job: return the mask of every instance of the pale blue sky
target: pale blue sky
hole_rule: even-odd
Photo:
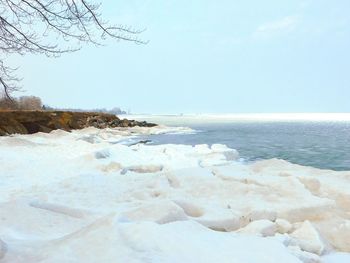
[[[226,113],[267,112],[350,112],[350,0],[245,0],[216,0],[107,0],[102,3],[105,15],[110,21],[148,29],[140,37],[151,42],[146,45],[108,41],[104,47],[85,46],[81,51],[55,59],[38,56],[15,57],[10,59],[11,64],[20,66],[19,74],[24,77],[22,85],[29,94],[40,96],[48,104],[53,106],[87,108],[120,106],[135,113]]]

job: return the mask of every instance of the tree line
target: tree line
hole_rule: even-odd
[[[41,99],[39,97],[31,96],[22,96],[18,98],[12,98],[10,101],[8,98],[4,97],[0,98],[0,110],[42,110],[43,106]]]
[[[118,106],[111,109],[101,108],[91,109],[63,108],[53,107],[43,104],[42,99],[36,96],[22,96],[18,98],[12,98],[10,101],[5,95],[0,98],[0,110],[24,110],[47,111],[61,111],[84,112],[96,112],[107,113],[117,115],[126,114],[127,112],[122,110]]]

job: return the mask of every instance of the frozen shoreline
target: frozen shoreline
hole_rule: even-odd
[[[186,123],[190,124],[221,123],[244,122],[299,122],[303,121],[312,122],[350,122],[350,113],[248,113],[246,114],[182,114],[178,115],[146,114],[124,115],[122,116],[129,119],[152,121],[160,124],[175,125]]]
[[[350,172],[337,172],[296,165],[277,159],[262,161],[248,165],[238,163],[238,152],[223,145],[206,146],[164,145],[151,146],[140,144],[129,146],[123,144],[139,135],[158,134],[172,132],[191,132],[191,129],[162,127],[144,128],[135,127],[128,129],[111,129],[99,130],[92,128],[72,132],[54,131],[49,134],[19,135],[0,138],[0,212],[0,262],[189,262],[256,262],[263,263],[312,262],[337,263],[350,262],[350,199]]]

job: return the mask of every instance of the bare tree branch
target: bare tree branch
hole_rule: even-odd
[[[135,30],[130,27],[124,26],[110,25],[106,22],[102,20],[99,11],[101,5],[92,3],[88,0],[0,0],[0,84],[6,97],[11,99],[11,93],[20,90],[18,84],[19,80],[14,74],[15,69],[12,69],[4,65],[4,57],[10,54],[19,54],[23,55],[27,53],[42,54],[55,57],[68,52],[73,52],[79,50],[82,43],[92,43],[96,45],[101,45],[101,41],[108,37],[124,41],[128,41],[139,44],[147,43],[137,37],[143,30]],[[72,45],[67,45],[73,41],[76,42]]]

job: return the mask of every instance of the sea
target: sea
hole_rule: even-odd
[[[339,120],[333,121],[332,118],[319,120],[298,118],[289,120],[288,118],[276,119],[253,118],[249,119],[235,118],[184,118],[183,116],[141,117],[135,119],[145,119],[150,122],[154,121],[160,124],[171,126],[184,126],[193,129],[193,132],[156,135],[149,136],[150,144],[183,144],[187,145],[206,144],[210,145],[215,144],[224,144],[231,148],[236,149],[240,155],[241,161],[246,162],[276,158],[286,160],[292,163],[324,169],[328,169],[340,171],[350,171],[350,120]]]

